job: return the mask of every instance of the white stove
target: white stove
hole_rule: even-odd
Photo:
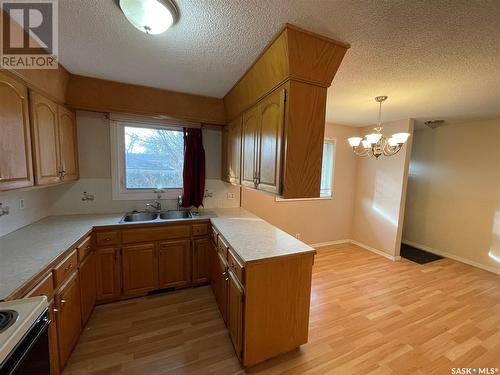
[[[0,374],[6,365],[7,367],[7,362],[12,361],[13,354],[23,346],[25,341],[33,338],[29,336],[35,336],[33,330],[39,326],[44,325],[45,330],[49,323],[46,316],[48,305],[47,298],[44,296],[36,297],[4,302],[0,302]]]

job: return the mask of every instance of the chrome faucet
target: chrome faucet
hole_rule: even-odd
[[[159,200],[155,200],[153,204],[149,203],[146,204],[146,208],[150,207],[155,209],[157,211],[161,211],[162,207],[161,206],[161,202]]]
[[[182,204],[183,200],[182,202],[182,197],[180,194],[177,198],[177,211],[180,211]]]

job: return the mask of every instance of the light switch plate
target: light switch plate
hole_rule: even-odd
[[[230,200],[234,200],[235,198],[235,194],[230,192],[228,192],[227,195],[227,199]]]

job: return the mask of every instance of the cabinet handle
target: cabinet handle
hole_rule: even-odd
[[[72,269],[73,266],[71,262],[65,269],[65,272],[70,271],[68,270]]]
[[[52,311],[53,313],[57,313],[60,311],[56,308],[53,308]]]
[[[60,301],[60,309],[62,310],[66,302],[66,300],[62,299]]]
[[[226,282],[230,280],[229,279],[227,276],[225,279]]]

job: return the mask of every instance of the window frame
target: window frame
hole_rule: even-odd
[[[331,169],[330,193],[331,194],[327,195],[321,196],[321,187],[320,190],[320,198],[332,198],[334,193],[335,168],[336,160],[336,152],[337,150],[336,139],[332,138],[325,138],[324,140],[324,144],[327,143],[332,144],[333,146],[332,164]]]
[[[126,188],[125,137],[125,127],[131,127],[155,129],[179,131],[182,132],[182,128],[167,125],[157,124],[150,124],[141,122],[123,121],[110,121],[111,161],[112,193],[112,200],[148,200],[157,199],[159,194],[161,194],[161,199],[176,199],[182,192],[184,187],[176,188],[164,188],[160,189],[152,188],[136,188],[130,189]]]

